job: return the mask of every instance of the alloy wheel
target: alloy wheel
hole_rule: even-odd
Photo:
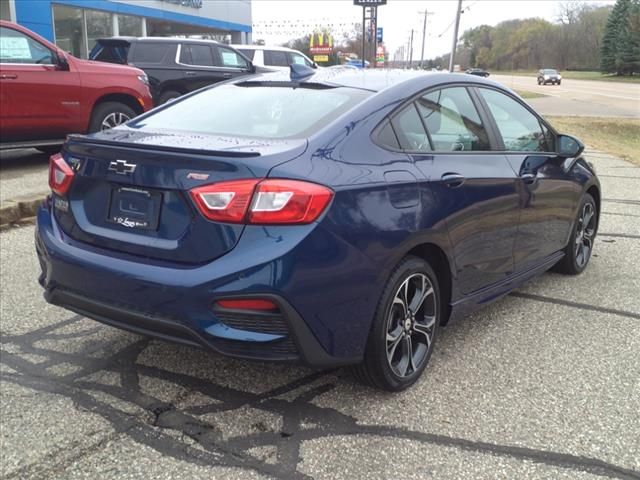
[[[406,377],[419,370],[428,355],[433,339],[437,318],[437,301],[435,289],[426,275],[419,273],[415,273],[406,278],[397,291],[392,303],[387,322],[386,345],[387,360],[393,372],[400,377]]]
[[[101,124],[101,129],[102,131],[110,129],[126,122],[131,119],[127,114],[120,112],[112,112],[104,118]]]
[[[595,234],[595,230],[596,218],[594,205],[591,203],[585,203],[578,221],[575,239],[575,252],[576,264],[581,268],[585,266],[589,259],[593,246],[593,242]]]

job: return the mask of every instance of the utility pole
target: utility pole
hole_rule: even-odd
[[[411,30],[410,42],[410,46],[409,55],[410,55],[409,60],[409,69],[412,69],[413,51],[413,43],[414,29]]]
[[[451,52],[450,56],[449,65],[449,72],[453,72],[454,68],[454,60],[456,49],[457,43],[460,18],[462,11],[462,0],[458,0],[458,4],[457,8],[455,26]]]
[[[428,12],[425,8],[425,12],[417,12],[421,14],[424,13],[424,19],[422,37],[422,47],[421,52],[420,69],[424,68],[424,59],[425,43],[426,35],[427,19],[427,15],[429,14],[433,14],[433,12]]]

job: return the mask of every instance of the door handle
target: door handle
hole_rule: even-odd
[[[185,76],[196,76],[197,74],[196,72],[192,71],[186,71],[185,74]]]
[[[231,78],[232,76],[232,74],[230,73],[224,73],[223,76],[225,78]]]
[[[464,176],[457,173],[446,173],[442,175],[441,179],[447,187],[453,188],[457,187],[463,184],[466,179]]]
[[[536,180],[537,178],[536,174],[529,172],[520,175],[520,177],[525,184],[533,184]]]
[[[0,79],[16,79],[18,78],[17,74],[1,74],[0,77]]]

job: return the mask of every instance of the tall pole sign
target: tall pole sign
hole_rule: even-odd
[[[356,6],[361,6],[363,9],[362,34],[362,68],[365,68],[365,56],[366,52],[365,48],[366,44],[366,11],[367,7],[371,7],[370,20],[375,23],[374,29],[377,27],[377,6],[387,5],[387,0],[353,0],[353,4]],[[376,51],[376,44],[375,40],[376,30],[373,30],[374,42],[374,56]]]

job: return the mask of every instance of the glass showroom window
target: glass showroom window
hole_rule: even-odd
[[[139,17],[126,15],[122,15],[118,14],[118,34],[121,36],[128,36],[139,37],[143,35],[142,26],[143,18]]]
[[[97,39],[107,37],[111,37],[113,34],[113,17],[112,13],[90,10],[85,10],[85,14],[87,31],[87,39],[88,51],[91,51],[95,44]]]
[[[84,24],[83,11],[76,8],[71,8],[54,4],[53,7],[53,13],[56,44],[62,49],[69,52],[76,57],[87,58],[87,52],[86,39]]]

